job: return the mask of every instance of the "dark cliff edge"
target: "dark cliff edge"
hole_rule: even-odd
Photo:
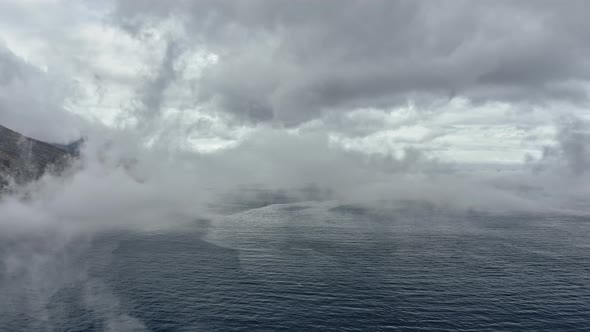
[[[69,145],[54,145],[31,138],[27,137],[5,127],[0,125],[0,190],[4,189],[11,183],[22,184],[39,179],[45,172],[53,172],[58,173],[64,170],[67,166],[72,158],[77,156],[79,152],[79,148],[82,141],[78,141]]]

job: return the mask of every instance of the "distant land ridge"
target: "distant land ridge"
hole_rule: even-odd
[[[81,142],[81,140],[68,145],[54,145],[25,136],[12,130],[0,125],[0,190],[9,184],[9,179],[13,179],[18,184],[24,183],[35,180],[41,177],[45,172],[50,170],[59,171],[64,169],[71,157],[77,156]]]

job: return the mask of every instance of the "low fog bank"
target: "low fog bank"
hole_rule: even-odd
[[[419,150],[405,149],[398,156],[362,153],[348,150],[331,141],[327,135],[316,132],[292,132],[269,128],[259,130],[237,146],[212,153],[200,153],[163,148],[160,143],[146,147],[140,136],[130,136],[133,132],[113,132],[108,140],[95,136],[87,137],[80,156],[62,175],[47,174],[37,181],[14,189],[13,193],[2,197],[0,204],[2,230],[36,230],[54,226],[77,230],[164,228],[193,221],[199,218],[211,218],[240,210],[272,204],[306,201],[328,201],[377,209],[385,209],[410,203],[418,203],[438,209],[457,211],[477,211],[489,213],[584,214],[588,212],[587,198],[590,190],[587,171],[588,152],[579,136],[586,134],[581,120],[570,120],[562,125],[559,135],[559,145],[547,148],[542,158],[519,165],[467,165],[446,163],[430,158]]]
[[[417,150],[406,149],[399,155],[372,155],[347,150],[331,141],[328,135],[312,132],[292,132],[268,128],[260,130],[236,146],[213,153],[199,153],[167,148],[162,144],[145,145],[145,139],[133,131],[88,136],[77,159],[60,175],[47,173],[37,181],[13,188],[13,192],[0,197],[0,294],[6,302],[0,310],[8,320],[25,313],[32,329],[59,328],[66,306],[59,296],[63,290],[76,289],[83,295],[73,302],[88,312],[92,320],[99,321],[109,331],[145,330],[144,324],[126,311],[126,307],[104,281],[92,274],[90,267],[107,263],[116,247],[96,248],[95,235],[119,231],[173,231],[200,220],[209,219],[238,231],[248,227],[247,215],[238,212],[274,204],[327,202],[333,219],[362,224],[372,215],[386,221],[411,216],[406,223],[418,222],[420,227],[436,227],[437,219],[431,215],[484,213],[503,214],[587,214],[588,180],[586,173],[571,168],[574,159],[568,154],[578,150],[569,148],[567,138],[547,152],[541,159],[510,167],[450,164],[436,160]],[[326,215],[319,214],[305,222],[323,221]],[[267,219],[263,222],[272,222],[273,215],[261,210]],[[104,261],[95,262],[96,250],[104,251],[98,257]],[[287,205],[283,209],[297,209],[298,205]],[[92,265],[84,261],[92,257]]]

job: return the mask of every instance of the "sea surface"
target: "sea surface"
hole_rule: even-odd
[[[590,219],[570,216],[491,215],[473,213],[450,213],[429,209],[374,210],[361,207],[322,203],[273,204],[216,218],[198,220],[186,226],[138,231],[120,231],[82,236],[48,232],[36,235],[0,236],[0,331],[415,331],[590,331]]]

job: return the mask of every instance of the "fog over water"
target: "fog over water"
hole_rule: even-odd
[[[451,1],[444,4],[426,1],[102,1],[50,1],[3,1],[0,5],[0,125],[45,142],[64,144],[83,138],[80,154],[61,175],[52,174],[12,188],[0,197],[0,317],[0,330],[228,330],[277,329],[308,325],[313,329],[386,329],[392,327],[458,329],[576,329],[588,315],[588,257],[590,198],[590,83],[589,4],[585,1]],[[530,272],[528,292],[543,291],[554,298],[538,298],[518,291],[519,269]],[[429,307],[449,294],[458,302]],[[468,319],[453,323],[450,315],[463,312]],[[521,311],[522,316],[503,316],[504,310]],[[507,293],[490,291],[505,282]],[[293,299],[280,298],[281,284]],[[509,303],[510,308],[496,306],[494,301]],[[550,302],[561,296],[563,304]]]

